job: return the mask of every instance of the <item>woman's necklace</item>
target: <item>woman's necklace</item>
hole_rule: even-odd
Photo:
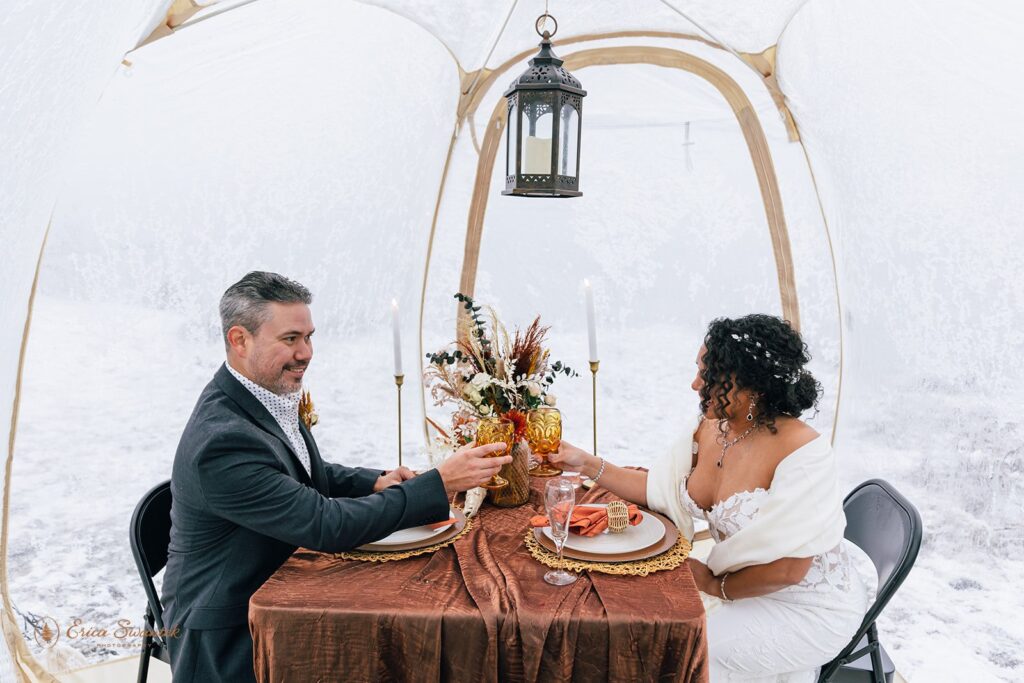
[[[724,442],[721,454],[716,464],[717,468],[722,468],[723,460],[729,448],[730,448],[748,436],[757,429],[758,425],[755,424],[750,427],[739,436],[732,440]]]

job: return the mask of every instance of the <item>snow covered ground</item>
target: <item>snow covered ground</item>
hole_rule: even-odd
[[[85,304],[44,295],[37,303],[27,365],[13,476],[10,559],[11,596],[20,613],[50,616],[65,625],[75,617],[102,628],[125,618],[139,624],[145,603],[128,546],[128,522],[136,501],[149,487],[168,476],[179,433],[200,391],[222,360],[222,348],[208,328],[176,313],[132,306]],[[940,430],[890,420],[895,407],[880,400],[875,414],[858,409],[840,455],[845,489],[871,476],[893,481],[920,509],[927,531],[917,566],[880,621],[881,636],[901,672],[912,681],[1020,680],[1024,674],[1024,598],[1014,585],[1024,569],[1024,528],[1019,518],[1022,485],[1020,424],[993,417],[988,398],[953,387],[934,387],[927,406],[948,420]],[[696,408],[691,391],[692,363],[694,333],[649,328],[604,333],[599,395],[601,452],[620,463],[646,466],[676,433],[677,417]],[[395,461],[394,391],[385,329],[357,338],[317,337],[317,354],[307,380],[322,420],[314,432],[326,458],[353,465],[391,466]],[[559,382],[567,439],[586,445],[590,439],[589,375]],[[405,388],[405,448],[414,466],[425,467],[415,385],[410,375]],[[585,339],[563,331],[552,335],[555,356],[584,369]],[[84,638],[72,643],[84,660],[96,661],[128,652],[110,638]],[[659,377],[639,377],[638,366],[658,358]],[[812,422],[820,431],[830,428],[830,405]]]

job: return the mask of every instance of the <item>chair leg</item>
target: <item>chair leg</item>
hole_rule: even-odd
[[[871,659],[874,683],[885,683],[883,663],[881,657],[881,648],[878,639],[876,624],[872,623],[869,628],[867,634],[869,643],[871,647],[870,655]]]
[[[152,654],[152,640],[151,636],[147,635],[143,638],[142,652],[141,652],[139,669],[137,683],[147,683],[149,665]]]
[[[154,637],[149,634],[155,630],[155,619],[151,608],[147,603],[143,622],[146,633],[143,637],[142,648],[137,683],[147,683],[149,666],[154,646]]]

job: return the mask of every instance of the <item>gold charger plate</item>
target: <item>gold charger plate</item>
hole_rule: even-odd
[[[563,555],[569,558],[600,563],[621,563],[647,559],[665,553],[675,545],[679,535],[678,529],[669,519],[658,513],[641,508],[643,515],[651,515],[663,523],[665,530],[665,535],[657,542],[645,548],[625,553],[609,554],[590,553],[567,547],[563,548]],[[535,528],[533,532],[536,540],[542,547],[553,553],[558,553],[554,542],[543,533],[542,528]]]
[[[452,526],[440,533],[417,541],[401,544],[380,545],[372,543],[357,547],[358,551],[375,553],[404,552],[429,547],[443,543],[458,535],[466,526],[467,520],[463,510],[452,507],[451,512],[454,516]]]

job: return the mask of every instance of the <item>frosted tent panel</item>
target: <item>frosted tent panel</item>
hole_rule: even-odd
[[[436,97],[437,91],[457,93],[459,73],[437,41],[405,20],[380,9],[350,4],[307,2],[298,16],[287,4],[264,2],[216,17],[133,53],[132,77],[117,74],[85,129],[85,148],[74,158],[44,263],[28,354],[12,495],[10,571],[12,597],[19,608],[66,622],[72,615],[103,627],[126,617],[138,622],[145,604],[125,535],[132,508],[150,486],[168,477],[177,440],[200,392],[224,357],[215,307],[223,290],[251,268],[270,269],[292,276],[314,290],[315,356],[306,380],[322,420],[314,432],[324,458],[354,465],[395,466],[395,398],[388,313],[391,297],[400,299],[407,365],[414,358],[417,303],[429,222],[452,125],[453,99]],[[404,86],[381,88],[372,73],[345,68],[387,39],[403,45],[403,51],[381,53],[382,67]],[[420,440],[415,402],[407,399],[405,432],[411,452]],[[374,108],[351,107],[352,92],[373,93]],[[91,661],[122,653],[96,649],[83,651]]]
[[[589,67],[577,74],[589,90],[582,151],[583,197],[560,201],[497,196],[502,177],[495,171],[485,223],[476,289],[479,302],[494,304],[509,324],[527,325],[538,312],[552,328],[552,354],[582,372],[577,380],[560,380],[555,391],[565,412],[567,438],[581,444],[590,444],[590,384],[581,282],[586,276],[593,280],[597,302],[601,358],[599,413],[606,454],[627,463],[645,464],[675,437],[678,418],[697,409],[689,388],[703,330],[712,317],[759,311],[780,313],[776,274],[763,206],[746,144],[733,114],[717,90],[695,76],[679,71],[646,66]],[[685,172],[683,128],[690,120],[694,172]],[[432,288],[430,296],[451,296]]]
[[[534,28],[534,20],[549,8],[545,0],[499,0],[483,3],[473,0],[363,0],[369,3],[385,7],[405,16],[432,33],[449,48],[467,72],[483,67],[483,60],[490,54],[488,66],[507,60],[528,46],[535,46],[539,40]],[[673,0],[671,4],[680,8],[726,44],[741,52],[758,53],[775,44],[787,23],[805,0],[745,0],[723,3],[718,0],[688,0],[685,4]],[[559,37],[621,31],[655,31],[705,35],[665,3],[646,0],[616,0],[615,2],[559,3],[550,7],[561,27]],[[504,23],[506,27],[498,39],[498,32]],[[491,54],[490,48],[496,38],[498,42]],[[505,19],[514,4],[514,12]]]
[[[1020,617],[1024,604],[1018,585],[1024,547],[1021,501],[1024,497],[1024,424],[1019,417],[1024,401],[1024,334],[1024,290],[1014,285],[1024,259],[1024,208],[1018,199],[1024,180],[1024,95],[1019,88],[1020,42],[1024,35],[1024,6],[1010,1],[986,5],[984,12],[966,1],[929,4],[870,2],[857,4],[809,3],[790,25],[779,51],[779,77],[814,165],[836,241],[846,321],[846,378],[837,444],[844,487],[876,475],[891,481],[921,509],[926,534],[916,566],[881,618],[879,629],[907,680],[951,680],[950,662],[976,680],[1022,680],[1024,631]],[[885,51],[862,50],[865,34]]]

